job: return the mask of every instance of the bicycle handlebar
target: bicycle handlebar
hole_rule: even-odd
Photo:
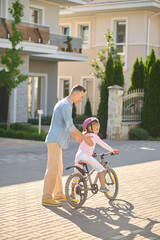
[[[114,153],[112,152],[104,153],[100,154],[94,153],[91,155],[94,157],[99,157],[97,156],[102,157],[108,155],[114,155],[119,154],[120,151],[118,151]]]

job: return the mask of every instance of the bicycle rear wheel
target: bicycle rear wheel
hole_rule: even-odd
[[[66,198],[69,204],[73,207],[78,208],[82,206],[86,200],[88,192],[87,185],[86,181],[81,174],[77,173],[73,173],[75,174],[70,175],[67,180],[65,186],[65,192]]]
[[[105,194],[105,195],[108,199],[113,200],[117,197],[118,193],[119,186],[117,174],[115,172],[112,168],[110,168],[106,170],[105,173],[105,186],[110,190],[106,193]]]

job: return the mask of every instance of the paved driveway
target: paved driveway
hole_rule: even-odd
[[[73,238],[77,240],[85,239],[104,239],[108,240],[117,239],[123,239],[130,240],[135,239],[139,240],[144,239],[151,239],[160,240],[160,178],[160,142],[136,141],[106,141],[112,147],[120,149],[120,154],[110,158],[112,166],[118,175],[120,187],[118,196],[115,201],[108,201],[101,192],[88,199],[81,209],[73,209],[66,202],[60,207],[43,207],[41,204],[41,199],[44,175],[47,156],[45,143],[41,142],[0,138],[0,240],[17,239],[38,239],[51,240],[63,239],[68,240]],[[71,141],[70,146],[68,150],[63,151],[64,161],[64,168],[73,164],[78,145],[75,141]],[[63,184],[68,176],[73,170],[68,171],[64,170]],[[101,147],[96,147],[96,152],[102,152]]]

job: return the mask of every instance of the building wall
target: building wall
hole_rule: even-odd
[[[145,62],[147,54],[147,20],[149,16],[153,15],[153,13],[146,11],[124,11],[126,12],[104,13],[96,13],[92,16],[84,15],[80,17],[73,16],[75,17],[66,16],[60,17],[60,24],[70,23],[71,27],[71,35],[76,37],[76,23],[81,22],[90,22],[90,44],[88,48],[83,48],[83,53],[88,55],[88,63],[59,63],[59,70],[58,75],[64,75],[68,74],[73,77],[73,84],[80,83],[81,76],[89,76],[93,69],[91,66],[92,60],[97,57],[97,52],[106,45],[106,40],[104,36],[105,32],[109,29],[113,32],[113,19],[126,19],[127,23],[127,31],[126,29],[127,37],[127,46],[126,57],[127,63],[124,69],[125,85],[124,87],[127,92],[130,85],[130,79],[132,71],[133,64],[138,56],[139,60],[141,56]],[[160,30],[159,26],[160,20],[160,16],[151,19],[150,36],[150,51],[152,46],[154,47],[157,58],[160,54],[159,50],[160,46]],[[99,93],[98,88],[95,96],[97,104],[94,111],[98,108],[99,98]],[[97,87],[100,81],[96,78]]]
[[[13,98],[12,104],[12,108],[11,117],[12,122],[27,122],[28,118],[28,90],[27,92],[28,86],[28,78],[27,80],[23,82],[17,87],[15,96],[13,97],[16,98],[16,104],[14,108],[14,100]],[[21,58],[25,61],[24,62],[20,67],[21,74],[28,75],[29,65],[29,58],[28,56],[24,56]],[[14,111],[16,111],[16,119],[13,118],[14,114],[15,114]]]
[[[29,0],[20,0],[21,4],[22,4],[26,7],[23,8],[24,16],[22,17],[22,21],[27,22],[29,22]],[[12,8],[12,3],[15,1],[13,0],[8,0],[6,1],[7,4],[7,1],[8,1],[8,7],[8,8]],[[12,18],[9,12],[8,11],[8,16],[4,16],[7,18],[11,18],[10,19]]]
[[[28,118],[28,99],[27,94],[29,93],[25,90],[28,89],[28,78],[27,80],[18,85],[19,86],[15,89],[12,89],[11,100],[10,118],[11,122],[27,122]],[[29,63],[29,57],[24,55],[23,54],[22,58],[24,62],[19,68],[21,72],[21,74],[28,75]],[[5,66],[4,65],[0,65],[0,68],[5,68]]]
[[[48,78],[47,98],[47,115],[52,115],[53,108],[54,106],[57,102],[57,62],[51,62],[35,60],[30,60],[29,65],[29,72],[31,73],[35,73],[35,75],[39,73],[43,74],[47,74]]]
[[[35,0],[30,0],[30,4],[33,5],[37,6],[42,7],[43,10],[44,8],[44,25],[49,26],[50,28],[50,32],[57,33],[58,33],[59,29],[59,6],[53,3],[47,2],[47,5],[45,1],[44,2]]]

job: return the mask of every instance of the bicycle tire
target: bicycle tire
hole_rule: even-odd
[[[117,175],[115,171],[111,168],[110,168],[106,170],[105,175],[105,186],[110,190],[106,193],[104,193],[107,199],[108,198],[109,200],[113,200],[117,197],[119,188],[119,184]]]
[[[65,186],[65,192],[66,198],[69,204],[73,207],[78,208],[82,206],[85,202],[87,198],[88,193],[87,184],[86,180],[84,179],[82,175],[78,173],[73,173],[75,174],[70,175],[67,180]],[[74,200],[71,198],[71,194],[74,190],[75,199]]]

